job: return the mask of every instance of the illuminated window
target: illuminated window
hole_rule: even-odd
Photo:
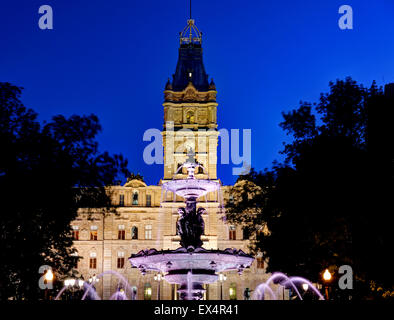
[[[149,207],[151,206],[151,195],[147,194],[149,195],[146,195],[146,206]]]
[[[189,111],[186,116],[187,123],[190,124],[194,123],[194,113],[190,111]]]
[[[132,203],[134,205],[138,205],[138,193],[136,190],[133,194],[132,200],[133,198]]]
[[[229,240],[236,240],[236,227],[232,225],[230,226],[229,227]]]
[[[118,252],[117,263],[117,268],[120,269],[124,268],[125,262],[124,252]]]
[[[144,288],[144,300],[151,300],[152,294],[152,288],[150,284],[151,283],[145,283]]]
[[[95,252],[92,252],[91,254],[90,252],[89,268],[92,269],[96,269],[97,267],[97,256]]]
[[[72,229],[73,229],[72,234],[74,240],[79,240],[79,227],[77,226],[73,226]]]
[[[98,238],[98,227],[96,226],[91,226],[90,236],[90,240],[97,240]]]
[[[145,239],[149,240],[152,239],[152,225],[146,225],[145,228]]]
[[[122,193],[119,197],[119,206],[124,206],[124,196]]]
[[[138,239],[138,227],[134,226],[133,226],[131,230],[131,239],[135,240]]]
[[[125,226],[123,225],[119,225],[118,228],[118,240],[125,240]]]
[[[232,300],[237,300],[236,285],[235,283],[231,283],[229,290],[229,299]]]

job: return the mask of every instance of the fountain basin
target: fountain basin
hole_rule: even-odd
[[[254,259],[253,257],[245,253],[241,250],[232,249],[218,250],[208,250],[201,247],[197,248],[190,246],[187,248],[181,247],[175,250],[164,250],[158,251],[155,249],[143,250],[136,254],[132,255],[129,259],[132,266],[139,269],[143,275],[148,271],[163,273],[165,280],[172,284],[178,284],[181,288],[177,291],[181,294],[181,299],[192,300],[197,300],[202,298],[204,290],[203,284],[215,283],[218,279],[218,272],[236,270],[241,275],[243,270],[250,267]]]
[[[194,198],[198,198],[205,195],[210,192],[216,191],[220,188],[220,184],[218,181],[208,180],[186,179],[180,179],[168,181],[163,183],[162,187],[166,190],[177,194],[177,195],[187,199],[191,197]]]

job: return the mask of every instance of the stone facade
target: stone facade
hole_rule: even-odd
[[[112,270],[122,274],[128,281],[131,286],[137,287],[137,300],[146,298],[157,299],[158,282],[154,280],[154,272],[141,275],[139,270],[131,267],[127,259],[130,255],[149,248],[164,249],[175,249],[179,247],[180,238],[176,233],[176,224],[178,217],[177,208],[185,203],[178,201],[173,202],[172,194],[167,194],[165,200],[160,186],[147,186],[139,180],[133,180],[123,186],[114,187],[113,194],[114,202],[118,205],[122,194],[124,198],[124,205],[117,208],[117,214],[109,214],[85,212],[81,209],[78,217],[72,224],[79,232],[79,239],[75,241],[75,245],[82,259],[78,262],[78,270],[85,280]],[[200,203],[208,212],[203,216],[205,224],[205,233],[202,237],[204,248],[211,249],[237,248],[248,252],[248,240],[244,240],[241,226],[232,227],[222,221],[223,211],[220,207],[220,202],[215,199],[217,195],[209,195],[208,200]],[[230,290],[237,299],[242,299],[245,288],[253,289],[267,278],[264,264],[259,260],[255,260],[251,268],[246,270],[240,277],[236,271],[226,273],[227,279],[222,285],[223,299],[230,299]],[[99,295],[105,299],[109,299],[116,291],[119,283],[118,277],[112,274],[107,274],[102,276],[95,286]],[[160,299],[176,299],[176,288],[161,280]],[[221,283],[217,283],[209,286],[206,299],[220,299]],[[223,198],[228,199],[228,187],[222,187]],[[145,288],[149,288],[146,284],[150,284],[151,294],[144,295]],[[97,227],[97,240],[91,240],[91,233],[96,232]],[[134,193],[138,193],[138,201],[133,200]],[[147,195],[151,195],[151,204],[147,203]],[[118,265],[118,261],[123,258],[124,262]],[[90,259],[96,259],[96,264],[92,263]]]
[[[202,50],[199,44],[183,44],[181,40],[180,54],[173,84],[168,81],[164,93],[164,126],[163,135],[164,157],[164,175],[158,186],[148,186],[140,180],[130,180],[123,186],[110,186],[113,203],[117,205],[116,214],[105,214],[99,211],[93,212],[80,209],[78,218],[72,223],[76,239],[74,243],[82,259],[78,262],[78,270],[85,280],[98,277],[99,281],[95,285],[97,293],[104,299],[109,299],[116,291],[120,284],[118,276],[111,273],[111,270],[123,275],[137,292],[137,299],[157,299],[159,282],[154,279],[155,273],[140,274],[139,269],[133,269],[127,259],[132,254],[149,248],[164,249],[175,249],[179,247],[180,238],[176,233],[176,224],[178,217],[177,208],[184,205],[181,199],[170,193],[164,194],[160,185],[164,180],[185,178],[186,172],[178,171],[179,165],[185,162],[187,150],[191,147],[196,155],[196,160],[205,167],[205,171],[195,173],[198,179],[217,179],[217,141],[218,143],[216,88],[212,80],[208,86],[204,67],[202,63]],[[203,199],[199,199],[200,203],[207,211],[204,215],[205,233],[202,237],[204,249],[217,249],[236,248],[248,252],[248,240],[244,240],[241,226],[230,226],[223,221],[224,214],[222,204],[229,199],[229,187],[223,186],[219,192],[209,194]],[[245,288],[253,289],[267,278],[263,261],[259,258],[254,261],[251,269],[246,269],[240,277],[236,271],[228,272],[226,281],[213,284],[207,287],[205,299],[242,299]],[[160,299],[177,299],[176,288],[164,281],[160,281]],[[186,86],[182,86],[183,81],[189,82]],[[195,22],[189,20],[189,26]],[[189,63],[189,55],[193,63]],[[126,292],[129,297],[131,292]]]

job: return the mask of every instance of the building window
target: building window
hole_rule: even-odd
[[[201,166],[198,167],[198,172],[197,173],[199,174],[203,174],[204,172],[203,167]]]
[[[96,269],[97,267],[97,256],[95,252],[93,252],[90,254],[89,267],[91,269]]]
[[[144,288],[144,300],[151,300],[152,294],[152,288],[150,284],[151,283],[145,283]]]
[[[256,259],[257,263],[257,268],[262,269],[264,268],[264,261],[263,257],[259,256],[261,257],[257,257]]]
[[[91,226],[90,236],[90,240],[97,240],[98,238],[98,227],[96,226]]]
[[[123,225],[119,225],[118,228],[118,240],[125,240],[125,226]]]
[[[146,206],[149,207],[151,206],[151,195],[147,194],[149,195],[146,195]]]
[[[131,230],[131,239],[134,240],[138,239],[138,227],[134,226],[133,226]]]
[[[231,283],[230,287],[229,288],[229,299],[232,300],[237,300],[236,284],[235,283]]]
[[[79,240],[79,227],[77,226],[73,226],[72,229],[73,229],[72,232],[72,236],[74,240]]]
[[[229,227],[229,240],[236,240],[236,227],[232,225],[230,226]]]
[[[117,263],[117,268],[120,269],[124,268],[125,262],[124,252],[118,252]]]
[[[124,206],[124,195],[122,194],[120,195],[119,196],[119,206]]]
[[[134,192],[133,195],[132,200],[132,204],[134,205],[138,205],[138,192]]]
[[[232,204],[230,205],[234,204],[234,197],[231,193],[229,196],[229,204]]]
[[[152,239],[152,225],[146,225],[145,228],[145,239],[149,240]]]
[[[189,111],[186,116],[186,120],[188,121],[185,121],[189,124],[193,124],[194,122],[194,113],[190,111]]]

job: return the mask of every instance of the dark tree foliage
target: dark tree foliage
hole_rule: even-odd
[[[7,83],[0,83],[0,144],[1,148],[0,169],[0,192],[2,201],[0,219],[0,256],[0,300],[17,299],[36,300],[43,296],[43,290],[39,289],[38,282],[40,277],[39,270],[40,265],[51,265],[57,279],[71,271],[78,259],[73,253],[70,223],[76,217],[78,208],[83,207],[91,208],[96,207],[102,208],[103,213],[111,211],[110,198],[105,186],[113,184],[120,173],[127,175],[127,161],[120,155],[110,155],[106,152],[100,154],[95,136],[102,130],[96,115],[67,117],[57,116],[42,126],[37,120],[37,115],[33,110],[25,108],[20,99],[22,89]]]
[[[319,102],[314,104],[301,102],[299,109],[283,114],[284,120],[280,125],[293,139],[285,148],[286,161],[282,164],[275,163],[272,170],[258,173],[254,171],[239,178],[233,190],[235,202],[228,206],[228,219],[236,223],[243,223],[252,233],[251,248],[255,251],[262,251],[268,260],[268,271],[280,271],[293,275],[305,276],[313,281],[321,281],[321,272],[327,267],[337,275],[338,266],[349,265],[354,269],[355,289],[352,295],[361,297],[374,296],[371,287],[382,287],[380,294],[394,289],[393,273],[388,260],[392,250],[392,228],[391,224],[393,185],[393,152],[394,142],[391,122],[394,106],[394,100],[384,95],[382,90],[373,83],[370,88],[365,88],[349,78],[330,83],[330,92],[321,96]],[[254,201],[247,198],[252,193],[244,188],[245,184],[250,187],[250,182],[255,185]]]

